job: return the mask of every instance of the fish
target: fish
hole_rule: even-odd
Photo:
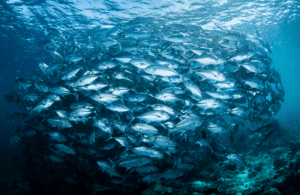
[[[162,65],[151,65],[144,69],[145,72],[152,75],[162,76],[165,77],[176,76],[179,74],[174,70],[172,69]]]
[[[95,117],[93,118],[94,120],[93,126],[97,127],[99,129],[103,132],[109,134],[110,136],[113,135],[113,130],[109,123],[108,123],[106,119],[102,119],[98,117]]]
[[[46,63],[40,62],[39,65],[40,68],[45,75],[46,71],[49,67]]]
[[[204,110],[211,109],[218,109],[225,106],[224,105],[221,101],[217,100],[219,99],[214,99],[212,98],[210,99],[204,99],[200,101],[196,104],[195,105],[200,108]]]
[[[219,124],[211,124],[207,126],[207,130],[208,130],[213,134],[217,134],[226,132],[226,128],[223,126]]]
[[[25,101],[30,101],[34,102],[38,101],[39,97],[40,98],[37,94],[33,93],[28,93],[24,95],[23,98]]]
[[[226,80],[226,76],[224,74],[217,70],[202,69],[198,69],[195,73],[204,79],[215,81],[222,82]]]
[[[75,118],[83,118],[88,116],[94,112],[89,109],[85,108],[75,108],[77,109],[73,109],[69,114],[70,117]]]
[[[154,173],[156,174],[150,174],[142,178],[142,181],[148,184],[148,185],[153,182],[156,182],[158,179],[158,174]]]
[[[145,156],[134,156],[136,157],[131,157],[124,159],[119,162],[118,163],[119,166],[129,169],[134,168],[141,167],[150,163],[154,160],[153,159],[149,157]]]
[[[128,62],[139,69],[143,70],[144,69],[151,65],[153,65],[151,62],[146,60],[147,59],[140,58],[137,58],[130,60],[130,62]]]
[[[144,173],[148,174],[152,172],[157,172],[158,170],[158,168],[154,165],[143,165],[145,166],[138,167],[133,170],[137,172],[140,174],[146,174]]]
[[[104,88],[108,86],[107,84],[100,82],[93,81],[95,82],[92,83],[87,85],[81,86],[80,85],[79,89],[87,91],[99,91]],[[74,85],[75,87],[75,84]]]
[[[53,100],[57,102],[57,101],[61,101],[62,100],[60,96],[56,94],[50,94],[48,95],[47,96],[47,97],[52,99]]]
[[[55,140],[59,142],[66,142],[67,140],[67,138],[63,135],[57,132],[49,132],[48,134],[51,140]]]
[[[91,95],[91,99],[97,102],[104,104],[104,103],[109,104],[114,102],[120,100],[118,96],[107,93],[98,93],[100,94],[96,94],[92,96]]]
[[[148,138],[144,138],[140,141],[147,143],[150,143],[154,145],[152,148],[164,149],[171,148],[175,148],[177,145],[177,143],[168,137],[166,136],[160,135],[156,135],[158,136],[152,136]]]
[[[83,68],[77,68],[73,70],[72,70],[61,77],[61,80],[70,80],[76,77],[77,73]]]
[[[168,170],[160,174],[159,177],[160,179],[163,178],[167,180],[170,179],[175,179],[184,175],[184,171],[181,169],[172,169]]]
[[[266,42],[266,46],[269,53],[272,54],[272,51],[270,46],[268,42]]]
[[[209,91],[204,92],[211,97],[215,99],[219,99],[226,100],[232,99],[233,97],[229,92],[223,91],[214,91],[216,92]]]
[[[228,155],[227,156],[227,160],[228,158],[227,162],[230,162],[228,163],[233,164],[239,167],[245,167],[247,166],[246,162],[243,157],[240,156],[236,154],[230,154]]]
[[[151,158],[159,159],[163,159],[164,157],[163,153],[157,150],[150,148],[148,148],[144,146],[139,146],[141,147],[136,147],[132,149],[133,153],[134,153],[140,156],[147,156]]]
[[[229,114],[236,116],[243,117],[247,117],[245,116],[249,114],[249,113],[248,109],[246,107],[242,106],[240,106],[230,109]]]
[[[157,93],[155,96],[155,98],[166,103],[167,102],[169,102],[173,104],[179,101],[183,102],[182,101],[182,100],[175,95],[175,94],[167,92],[159,92],[161,93]]]
[[[206,148],[212,153],[214,153],[214,151],[211,146],[208,142],[209,141],[207,141],[204,139],[201,139],[195,143],[200,145],[200,147]]]
[[[99,166],[103,173],[104,171],[107,172],[110,176],[110,177],[114,176],[116,177],[123,178],[121,174],[115,170],[115,166],[112,162],[111,164],[105,161],[97,161],[97,165]]]
[[[101,71],[102,70],[103,71],[104,70],[111,69],[117,66],[117,64],[111,61],[107,62],[102,62],[100,63],[95,65],[95,67],[96,67]]]
[[[55,101],[53,99],[49,98],[46,98],[42,100],[30,111],[30,115],[32,115],[36,113],[38,114],[42,111],[48,110],[54,103]]]
[[[76,153],[76,151],[72,148],[70,146],[63,144],[55,144],[54,147],[58,150],[67,154],[70,154],[75,155]]]
[[[149,111],[142,114],[136,117],[137,118],[147,123],[153,122],[158,123],[166,121],[170,119],[170,115],[167,112],[159,110],[155,110],[153,111]]]
[[[52,117],[54,118],[50,118],[46,120],[51,124],[52,127],[56,127],[64,129],[65,128],[72,128],[73,126],[69,120],[64,118],[56,117]]]
[[[96,142],[95,141],[96,136],[94,131],[90,136],[89,139],[89,145],[91,145]]]
[[[212,84],[215,88],[220,89],[232,89],[234,90],[236,86],[236,80],[228,78],[224,81],[217,82]]]
[[[196,116],[190,116],[186,118],[177,123],[175,128],[172,130],[178,130],[189,131],[193,131],[202,124],[202,121],[200,117]]]
[[[98,79],[99,76],[95,75],[91,75],[93,74],[89,75],[83,76],[76,81],[75,84],[76,87],[79,87],[91,84],[93,82],[97,79]]]
[[[244,80],[243,84],[248,87],[252,89],[263,90],[264,88],[264,83],[260,80],[257,78],[250,78],[246,80]]]
[[[154,127],[150,125],[141,123],[137,123],[131,127],[134,131],[144,134],[150,135],[154,135],[159,134],[159,131]]]
[[[91,110],[95,108],[95,106],[87,102],[82,102],[83,101],[79,102],[74,102],[69,106],[71,110],[72,109],[73,110],[83,108]]]
[[[165,111],[167,113],[172,117],[175,117],[176,116],[176,112],[172,107],[162,104],[151,104],[153,105],[148,105],[154,110],[161,111]]]
[[[192,96],[197,98],[195,99],[199,101],[203,99],[203,96],[201,91],[198,86],[187,77],[183,77],[183,82],[185,86],[185,87],[194,95]]]
[[[48,158],[52,160],[54,162],[58,162],[59,163],[64,161],[65,160],[61,157],[56,155],[49,155]]]
[[[194,69],[200,68],[204,68],[210,65],[214,65],[215,66],[224,64],[226,62],[223,58],[217,59],[214,58],[214,57],[207,55],[209,56],[205,56],[197,58],[191,59],[195,62],[198,62],[191,65],[193,66],[190,66]]]
[[[107,110],[108,108],[109,110],[121,113],[124,112],[131,112],[131,110],[127,107],[122,104],[118,103],[111,103],[113,104],[109,104],[105,106]]]
[[[63,59],[61,55],[57,52],[55,51],[51,51],[50,53],[53,58],[58,61],[62,61]]]
[[[70,90],[69,90],[66,88],[61,86],[57,86],[55,87],[49,88],[49,92],[59,95],[63,96],[64,98],[64,96],[69,95],[71,94]]]

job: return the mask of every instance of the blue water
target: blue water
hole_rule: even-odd
[[[282,24],[276,33],[272,34],[272,37],[267,37],[270,41],[273,48],[273,53],[271,56],[274,61],[273,66],[280,72],[286,95],[285,97],[285,101],[282,105],[281,110],[277,116],[279,120],[283,122],[283,124],[288,125],[295,129],[299,128],[299,123],[297,123],[297,119],[299,119],[299,112],[300,106],[299,101],[300,93],[299,86],[300,82],[299,75],[300,71],[299,62],[299,53],[300,55],[299,46],[300,40],[299,36],[300,32],[299,30],[300,20],[297,19],[291,22],[286,22]]]
[[[117,1],[109,0],[105,1],[89,0],[70,1],[64,0],[60,1],[8,0],[1,0],[0,5],[0,99],[1,103],[0,114],[0,169],[1,175],[8,175],[12,169],[9,162],[13,154],[18,154],[18,149],[10,146],[8,140],[14,133],[12,132],[13,124],[7,121],[6,116],[21,110],[16,104],[5,102],[4,95],[19,88],[14,84],[15,78],[28,75],[41,74],[38,64],[42,61],[51,62],[51,55],[43,48],[43,44],[53,28],[58,30],[67,35],[69,34],[86,33],[97,26],[108,27],[116,27],[126,21],[138,18],[156,17],[168,21],[185,19],[192,24],[200,25],[205,29],[217,29],[216,24],[223,28],[230,29],[255,36],[255,28],[259,31],[262,38],[270,44],[273,53],[269,56],[274,60],[272,66],[280,73],[285,92],[285,100],[282,104],[279,113],[275,116],[285,128],[299,133],[300,125],[300,30],[300,2],[288,0],[280,1],[221,0],[217,1],[204,1],[200,3],[196,1],[166,1],[149,1],[145,0],[127,1]]]

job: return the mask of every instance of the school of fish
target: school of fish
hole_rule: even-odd
[[[179,178],[194,168],[196,160],[203,157],[203,153],[216,153],[211,145],[221,134],[234,131],[234,127],[242,120],[265,125],[279,110],[284,98],[284,92],[279,73],[271,66],[272,60],[267,54],[272,52],[269,44],[261,39],[258,32],[255,36],[220,28],[216,30],[204,30],[200,26],[157,20],[146,20],[142,22],[134,21],[127,22],[118,27],[106,28],[96,27],[87,34],[77,35],[69,35],[53,28],[49,33],[49,40],[45,41],[43,46],[50,56],[39,64],[41,75],[17,78],[15,82],[19,86],[25,113],[28,113],[31,130],[25,133],[26,137],[39,133],[49,141],[45,146],[49,152],[45,158],[58,166],[63,165],[69,159],[78,159],[88,164],[86,171],[92,170],[104,175],[107,179],[100,189],[94,186],[95,191],[102,191],[104,186],[108,187],[112,184],[128,185],[132,180],[149,183],[162,179],[166,180]],[[225,153],[228,159],[224,163],[247,167],[245,160],[238,154]],[[16,135],[13,141],[18,142],[20,138]]]

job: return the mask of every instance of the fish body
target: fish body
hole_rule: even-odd
[[[48,134],[51,140],[55,140],[59,142],[66,142],[67,140],[67,138],[63,135],[57,132],[49,132]]]
[[[163,153],[160,152],[160,151],[150,148],[145,147],[143,146],[139,146],[141,147],[136,147],[132,150],[136,155],[143,156],[147,156],[151,158],[159,159],[163,159],[164,157]]]
[[[138,123],[136,124],[131,127],[134,131],[144,134],[151,135],[155,135],[159,133],[159,131],[154,127],[150,125],[141,123]]]
[[[64,118],[57,117],[51,118],[47,119],[47,121],[52,125],[50,126],[61,128],[72,128],[73,126],[69,120]]]
[[[63,96],[63,97],[67,95],[70,95],[71,94],[70,90],[67,89],[67,88],[60,86],[55,87],[49,88],[49,92],[59,95]]]
[[[77,68],[67,73],[61,77],[61,80],[70,80],[76,77],[76,75],[81,69],[82,68]]]
[[[164,102],[169,102],[174,104],[175,103],[179,101],[183,101],[175,95],[175,94],[167,92],[161,92],[157,94],[156,93],[155,98]]]
[[[183,77],[183,82],[187,89],[189,89],[189,90],[194,96],[195,97],[196,97],[198,101],[203,99],[203,96],[201,91],[198,86],[187,77]]]
[[[83,76],[82,77],[78,79],[75,83],[75,86],[78,87],[88,85],[95,81],[99,76],[95,75],[91,75],[93,74],[89,75]]]
[[[142,167],[142,166],[150,163],[154,160],[152,158],[145,156],[138,156],[134,157],[130,157],[120,161],[118,164],[119,166],[124,167],[128,169],[136,167]]]
[[[211,109],[218,109],[224,106],[222,102],[216,99],[205,99],[200,101],[196,104],[194,104],[198,107],[204,110]]]
[[[176,71],[172,69],[162,65],[151,65],[146,68],[143,70],[147,73],[153,75],[168,77],[172,76],[176,76],[179,74]]]
[[[228,161],[233,164],[239,167],[243,167],[247,166],[246,162],[243,157],[240,156],[236,154],[229,154],[227,157]]]
[[[67,145],[63,144],[55,144],[54,147],[58,150],[67,154],[71,154],[75,155],[76,153],[76,151],[74,149]]]
[[[105,103],[110,104],[118,100],[119,100],[118,96],[107,93],[98,93],[100,94],[96,94],[92,96],[91,95],[91,99],[100,103]]]
[[[226,132],[226,128],[219,124],[211,124],[207,127],[207,131],[208,130],[213,134],[218,133],[222,133]]]
[[[153,110],[155,111],[149,111],[140,115],[135,118],[137,118],[146,122],[147,123],[153,122],[158,123],[169,120],[170,118],[169,114],[167,112],[158,110]]]
[[[224,74],[217,70],[201,69],[196,71],[196,74],[200,76],[204,79],[212,80],[213,81],[217,81],[221,82],[226,80],[226,78]]]

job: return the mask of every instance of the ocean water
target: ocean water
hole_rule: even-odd
[[[4,194],[14,194],[55,193],[68,194],[78,192],[89,194],[121,193],[126,194],[255,194],[300,194],[300,181],[299,168],[285,170],[280,172],[279,169],[296,161],[298,155],[288,155],[292,147],[290,141],[295,141],[295,150],[300,151],[299,130],[300,92],[299,88],[300,38],[300,2],[289,0],[276,1],[232,0],[177,1],[117,0],[79,0],[75,1],[63,0],[59,1],[1,0],[0,5],[0,96],[1,103],[0,122],[1,127],[0,140],[0,168],[1,188]],[[114,176],[98,166],[97,161],[109,162],[108,157],[118,165],[121,152],[119,146],[110,151],[113,156],[104,156],[82,152],[76,141],[68,136],[68,145],[74,147],[81,165],[76,168],[72,161],[77,158],[69,154],[60,156],[65,160],[60,164],[49,159],[53,145],[60,142],[50,142],[47,136],[48,131],[54,131],[45,120],[28,116],[27,118],[13,117],[9,119],[15,113],[29,113],[19,102],[6,100],[5,95],[14,91],[24,96],[25,92],[15,82],[16,78],[31,76],[38,76],[51,83],[52,87],[59,83],[55,75],[45,75],[38,66],[42,61],[50,66],[61,62],[54,59],[50,51],[58,51],[64,58],[71,53],[77,53],[89,43],[94,43],[92,50],[98,52],[91,54],[97,56],[109,50],[95,47],[108,37],[121,43],[122,39],[118,35],[124,32],[130,32],[132,28],[143,29],[136,34],[144,34],[144,28],[151,28],[157,39],[165,40],[165,36],[176,33],[185,28],[182,37],[189,37],[194,25],[201,28],[204,34],[213,30],[218,30],[229,34],[233,32],[257,38],[269,44],[272,52],[267,55],[274,61],[271,65],[280,75],[285,95],[280,110],[270,117],[277,134],[267,141],[255,133],[255,139],[264,141],[259,144],[252,142],[253,135],[247,133],[245,140],[236,141],[234,148],[228,140],[229,135],[220,136],[210,135],[206,138],[216,148],[215,140],[219,140],[227,150],[220,152],[215,152],[216,156],[210,157],[215,164],[206,171],[205,162],[194,157],[194,153],[185,156],[190,160],[185,160],[183,150],[173,155],[164,154],[163,160],[154,159],[159,177],[149,184],[141,181],[147,174],[134,174],[132,181],[130,174],[117,165],[117,169],[122,172],[122,177]],[[166,180],[159,175],[177,166],[174,159],[183,159],[183,163],[195,166],[190,170],[184,170],[184,175]],[[223,162],[227,159],[226,155],[234,153],[242,156],[248,164],[247,168],[224,167]],[[27,120],[49,125],[47,129],[32,136],[24,136],[24,132],[34,126],[25,127]],[[171,24],[184,24],[178,29],[169,29],[159,32],[154,29]],[[187,154],[190,149],[183,135],[179,142]],[[67,44],[57,49],[50,48],[44,45],[51,43]],[[18,136],[22,140],[12,144],[11,137]],[[161,50],[154,50],[154,59],[159,58]],[[255,123],[253,130],[268,124]],[[69,133],[59,128],[55,130],[67,136]],[[229,175],[234,175],[237,180],[229,180]],[[116,35],[105,33],[112,29]],[[201,131],[206,130],[207,126],[202,124]],[[288,176],[292,171],[296,175],[292,178]],[[267,177],[262,180],[257,179],[263,175]],[[59,108],[64,109],[66,104],[61,104]],[[290,185],[289,191],[282,186]],[[97,144],[98,153],[103,152]],[[163,49],[168,46],[153,46]],[[89,146],[83,145],[84,150],[88,150]],[[88,137],[93,133],[89,128]],[[85,63],[90,63],[85,55]],[[48,140],[44,144],[39,139]],[[69,63],[71,67],[79,64]],[[247,131],[247,123],[245,127],[242,131]],[[110,118],[109,114],[101,117]],[[99,57],[98,62],[105,61]],[[146,23],[152,24],[143,28]],[[73,46],[78,47],[71,52]],[[114,60],[109,55],[108,60]],[[191,174],[199,171],[201,174]],[[228,132],[230,127],[225,125]],[[86,123],[78,122],[82,126]],[[21,129],[19,134],[16,128]],[[234,189],[233,185],[240,186]],[[215,122],[213,117],[210,122]],[[263,156],[268,156],[264,161]],[[259,182],[264,184],[259,187]],[[170,135],[164,132],[164,136]],[[183,66],[188,65],[188,61]],[[268,179],[273,181],[268,183]]]

